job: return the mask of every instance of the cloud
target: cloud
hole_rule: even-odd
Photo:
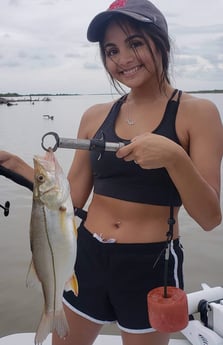
[[[95,14],[108,7],[112,0],[96,0],[87,2],[80,2],[76,0],[5,0],[1,2],[0,20],[1,24],[0,39],[1,50],[0,55],[0,91],[14,89],[15,79],[18,78],[17,88],[21,87],[19,81],[25,76],[27,87],[35,89],[44,87],[49,89],[43,91],[50,92],[56,88],[58,92],[63,92],[63,87],[67,91],[77,85],[83,90],[91,88],[95,91],[96,83],[99,91],[104,90],[104,81],[107,83],[97,46],[88,42],[86,38],[86,32],[88,24]],[[222,49],[223,43],[223,27],[222,20],[223,0],[212,0],[212,6],[201,0],[194,0],[171,2],[164,0],[153,0],[166,16],[169,24],[169,31],[174,43],[174,67],[178,79],[185,78],[189,84],[188,88],[193,89],[197,83],[205,78],[212,84],[215,80],[217,85],[223,85],[222,67],[223,63]],[[45,78],[47,83],[40,82]],[[208,82],[203,86],[208,88]],[[97,81],[94,79],[97,72]]]
[[[83,66],[84,66],[85,69],[90,70],[98,70],[102,69],[101,63],[100,66],[98,63],[90,62],[85,62]]]
[[[194,26],[185,26],[177,24],[175,24],[172,26],[179,36],[180,35],[202,35],[202,36],[205,34],[210,35],[215,34],[219,34],[219,32],[223,32],[223,24],[218,24]]]
[[[64,54],[64,56],[65,58],[78,59],[84,56],[78,52],[73,52],[75,53],[68,53]]]
[[[199,55],[195,56],[185,55],[178,55],[176,59],[175,74],[176,76],[194,79],[194,76],[196,76],[196,80],[200,81],[205,80],[220,82],[223,80],[223,60],[219,59],[217,62],[213,61],[212,57],[207,57]],[[204,87],[205,89],[205,84]]]
[[[19,4],[19,0],[9,0],[9,5],[12,6],[18,6]]]

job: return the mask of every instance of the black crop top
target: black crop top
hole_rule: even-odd
[[[160,205],[165,206],[180,206],[182,203],[180,196],[167,171],[165,168],[151,169],[143,169],[132,161],[128,162],[117,158],[115,152],[104,152],[99,160],[98,152],[92,151],[90,153],[94,179],[94,193],[118,199],[146,204]],[[176,94],[178,90],[175,91],[168,102],[162,119],[160,123],[153,133],[165,136],[180,145],[180,142],[176,133],[175,124],[180,99],[182,92],[178,91],[178,98],[176,101],[172,99]],[[94,139],[100,139],[104,135],[106,141],[113,142],[126,142],[125,140],[117,136],[115,132],[115,123],[121,107],[127,96],[123,96],[114,104],[105,120],[96,133]]]

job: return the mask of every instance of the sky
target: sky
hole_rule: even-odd
[[[106,10],[112,1],[104,0],[1,0],[0,5],[0,93],[15,92],[22,94],[37,93],[110,93],[112,89],[108,78],[101,62],[97,43],[91,43],[87,41],[86,34],[88,25],[93,17],[100,12]],[[194,90],[223,89],[223,0],[153,0],[154,4],[161,10],[167,19],[172,45],[171,73],[173,86],[188,91]]]

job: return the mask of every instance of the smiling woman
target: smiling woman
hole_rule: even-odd
[[[167,223],[174,225],[170,230],[171,252],[167,280],[169,285],[183,289],[183,253],[179,238],[178,212],[183,202],[186,209],[205,230],[210,230],[220,223],[221,217],[219,198],[220,165],[223,147],[221,126],[218,111],[212,103],[195,98],[172,87],[168,74],[170,47],[167,24],[163,15],[151,2],[144,0],[127,0],[113,2],[108,10],[100,13],[93,19],[88,28],[88,40],[99,43],[103,63],[115,87],[120,90],[124,84],[131,90],[115,102],[91,107],[84,114],[80,124],[78,137],[100,139],[102,133],[108,141],[123,141],[126,145],[115,154],[104,153],[101,159],[94,153],[76,152],[69,174],[74,204],[80,207],[84,205],[93,186],[93,197],[89,206],[87,219],[79,228],[79,252],[76,268],[80,275],[80,295],[76,298],[68,293],[63,294],[68,318],[72,331],[67,341],[81,341],[92,344],[102,324],[116,320],[121,332],[123,343],[128,345],[153,343],[155,345],[166,345],[169,339],[168,335],[156,331],[149,322],[145,300],[148,292],[157,286],[163,285],[164,269],[164,253]],[[205,165],[201,157],[209,150],[208,161]],[[210,118],[214,118],[213,131],[209,131]],[[52,343],[59,345],[61,341],[55,336]],[[87,335],[83,336],[81,329],[88,329]],[[104,280],[106,274],[108,284],[98,283]],[[85,281],[91,281],[90,287],[86,285]],[[127,267],[131,268],[131,273],[127,274]],[[211,133],[217,133],[217,140]],[[158,256],[158,264],[153,267]]]

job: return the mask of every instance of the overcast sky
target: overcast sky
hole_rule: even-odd
[[[88,42],[86,38],[86,30],[91,19],[98,13],[104,10],[110,5],[111,1],[105,0],[0,0],[0,92],[37,93],[91,93],[110,92],[111,88],[101,63],[97,45]],[[154,0],[153,2],[165,15],[169,25],[169,33],[173,43],[174,60],[172,65],[173,85],[184,90],[223,89],[223,0]]]

